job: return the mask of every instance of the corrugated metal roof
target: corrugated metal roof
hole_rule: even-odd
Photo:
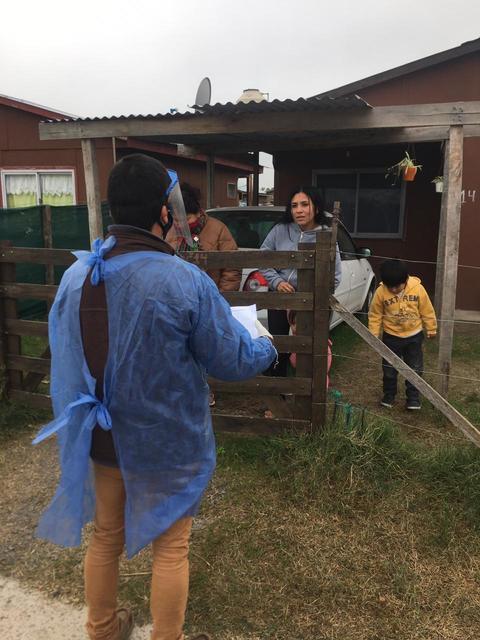
[[[217,116],[228,115],[239,115],[249,113],[303,112],[308,111],[339,111],[357,109],[368,109],[372,107],[359,96],[351,95],[336,99],[326,96],[283,100],[242,103],[236,103],[229,102],[224,104],[218,103],[195,108],[194,112],[136,115],[132,114],[128,115],[80,118],[62,118],[45,120],[48,122],[70,122],[74,121],[78,123],[98,121],[115,121],[136,119],[143,120],[178,119],[201,117],[205,115],[213,115]]]

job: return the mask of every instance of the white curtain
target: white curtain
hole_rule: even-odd
[[[43,198],[45,195],[62,196],[68,195],[73,197],[73,185],[72,174],[57,173],[47,174],[42,173],[40,176],[41,191]]]
[[[5,183],[7,196],[8,195],[36,194],[37,190],[37,183],[36,176],[31,174],[11,174],[5,176]]]

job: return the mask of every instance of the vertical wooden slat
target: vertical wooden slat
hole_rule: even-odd
[[[449,142],[447,139],[444,144],[444,150],[443,175],[444,179],[442,192],[438,236],[436,273],[435,284],[435,291],[434,302],[437,315],[440,314],[445,270],[444,256],[445,252],[446,218],[448,183],[448,168],[449,146]],[[441,332],[441,326],[438,331]]]
[[[296,318],[296,332],[297,336],[313,336],[314,316],[313,311],[297,311]],[[294,404],[294,419],[311,420],[312,414],[312,409],[311,398],[296,396]],[[308,270],[297,270],[297,292],[310,292],[314,290],[315,274],[314,269]],[[296,360],[296,375],[300,377],[311,378],[313,369],[312,364],[313,354],[303,354],[297,353]],[[312,244],[301,243],[297,246],[299,250],[313,250]]]
[[[252,202],[253,206],[259,206],[259,152],[254,152],[253,157],[255,164],[255,170],[253,176],[253,189]]]
[[[327,390],[326,386],[327,374],[327,358],[329,331],[329,322],[330,316],[329,303],[331,276],[330,278],[331,265],[330,254],[332,242],[332,230],[328,229],[317,232],[315,251],[314,313],[313,344],[312,399],[312,429],[322,429],[325,423]]]
[[[207,161],[207,208],[209,209],[215,207],[215,159],[213,155],[209,155]]]
[[[21,336],[5,334],[5,324],[6,320],[17,320],[17,305],[16,300],[4,297],[0,297],[0,313],[2,316],[2,325],[1,329],[2,333],[2,357],[4,366],[8,354],[15,355],[21,355]],[[14,263],[0,263],[0,283],[14,283],[16,280],[16,267]],[[8,394],[8,390],[12,388],[21,388],[22,384],[22,372],[7,369],[5,390]],[[0,252],[3,248],[12,246],[10,241],[0,241]]]
[[[44,205],[42,208],[42,226],[44,246],[46,248],[53,248],[52,218],[51,205]],[[51,263],[47,263],[45,267],[46,279],[46,284],[55,284],[54,279],[54,267]]]
[[[445,242],[443,258],[444,269],[439,316],[440,323],[442,327],[440,334],[438,362],[439,370],[442,374],[440,382],[440,392],[445,398],[448,394],[449,378],[453,345],[454,319],[456,296],[459,244],[461,209],[461,199],[463,164],[463,126],[459,125],[450,126],[448,153],[448,161],[445,221]]]
[[[99,178],[94,139],[82,139],[81,141],[84,167],[88,212],[90,242],[92,243],[97,237],[103,237],[103,227]]]
[[[335,274],[336,252],[337,235],[338,223],[340,216],[341,210],[341,206],[339,201],[335,201],[333,207],[333,217],[331,226],[332,232],[330,252],[330,292],[334,294],[335,288]]]

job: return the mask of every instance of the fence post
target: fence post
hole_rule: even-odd
[[[52,220],[52,214],[50,205],[42,205],[42,226],[44,246],[46,248],[53,248]],[[54,279],[54,266],[50,263],[46,265],[45,270],[46,280],[46,284],[55,284]]]
[[[296,375],[300,377],[311,378],[313,369],[313,338],[314,316],[313,311],[298,311],[296,315],[296,332],[297,336],[312,336],[312,353],[297,353],[296,360]],[[299,269],[297,272],[297,290],[299,293],[304,292],[314,292],[315,274],[314,269]],[[297,396],[294,402],[294,419],[312,420],[312,404],[310,398]],[[312,244],[300,243],[297,250],[308,250],[312,251]]]
[[[0,299],[0,314],[2,319],[0,325],[2,346],[0,360],[0,365],[5,366],[5,384],[3,388],[3,393],[6,397],[10,388],[22,388],[22,372],[8,369],[8,355],[21,355],[21,340],[20,336],[8,334],[5,327],[7,319],[17,319],[17,304],[15,299],[8,298],[1,292]],[[15,263],[6,263],[0,262],[0,286],[5,283],[16,283],[16,268]],[[0,241],[0,251],[3,252],[12,246],[10,241]]]
[[[317,231],[315,250],[314,308],[313,317],[312,398],[312,430],[319,430],[325,425],[326,417],[327,377],[327,361],[330,313],[329,302],[331,275],[331,263],[332,229]]]

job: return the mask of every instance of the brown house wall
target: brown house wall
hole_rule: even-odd
[[[435,193],[431,180],[442,172],[442,157],[439,144],[417,144],[412,151],[417,161],[423,164],[423,170],[407,188],[404,235],[401,240],[366,238],[357,239],[357,245],[370,247],[376,255],[396,256],[411,260],[436,261],[440,204],[441,196]],[[361,97],[374,106],[378,106],[471,100],[480,100],[480,53],[477,53],[358,91]],[[372,147],[332,150],[310,154],[278,154],[274,157],[275,175],[275,204],[284,205],[289,193],[298,184],[312,184],[312,169],[379,166],[388,167],[401,158],[405,147],[401,146]],[[465,195],[461,211],[460,264],[480,266],[480,253],[477,248],[480,235],[480,179],[478,169],[480,162],[480,138],[465,139],[463,185]],[[471,310],[480,310],[479,270],[459,267],[456,307],[460,309]],[[421,277],[432,294],[436,275],[434,266],[421,263],[411,263],[411,272]],[[380,259],[372,259],[372,264],[377,270]]]

